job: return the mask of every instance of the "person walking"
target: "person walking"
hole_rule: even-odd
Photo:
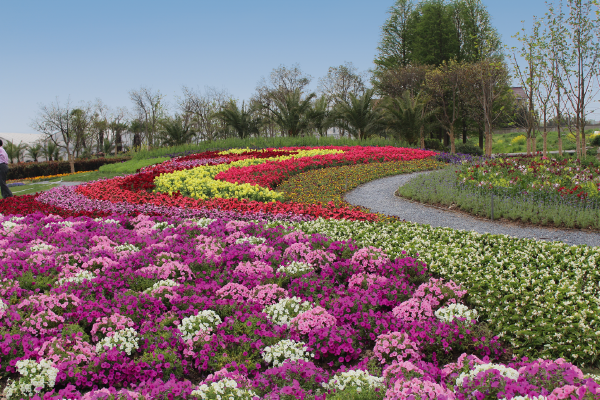
[[[6,184],[7,177],[9,168],[8,166],[9,160],[8,156],[5,150],[2,146],[4,141],[0,140],[0,191],[3,199],[5,199],[14,196]]]

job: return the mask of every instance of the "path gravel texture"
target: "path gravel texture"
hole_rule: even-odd
[[[600,246],[600,233],[591,232],[580,230],[566,230],[551,228],[520,226],[512,223],[498,222],[470,216],[463,213],[444,210],[403,199],[398,197],[394,194],[399,187],[417,176],[429,172],[420,172],[411,174],[398,175],[369,182],[358,187],[345,195],[345,200],[351,204],[367,208],[374,212],[395,216],[407,221],[439,227],[447,227],[460,230],[474,231],[479,233],[502,234],[514,237],[550,241],[559,241],[573,245],[579,245]]]

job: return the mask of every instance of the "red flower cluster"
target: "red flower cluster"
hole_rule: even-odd
[[[392,147],[327,146],[319,148],[341,150],[345,153],[298,158],[281,161],[269,161],[263,164],[241,167],[234,167],[217,175],[214,179],[237,183],[246,183],[273,188],[292,176],[308,170],[329,167],[362,163],[383,162],[403,160],[407,161],[417,159],[423,159],[437,154],[431,151]]]
[[[89,198],[109,201],[114,203],[125,202],[133,204],[148,204],[200,209],[205,208],[217,209],[225,211],[250,212],[262,212],[275,214],[284,213],[293,213],[299,215],[309,215],[315,218],[343,219],[373,221],[378,217],[374,214],[365,212],[358,208],[344,207],[336,207],[332,202],[326,206],[313,204],[274,202],[265,203],[256,201],[218,198],[207,200],[195,199],[181,196],[178,192],[170,195],[163,193],[154,193],[143,191],[133,191],[122,188],[124,178],[117,177],[113,179],[100,181],[77,187],[77,192]]]
[[[50,214],[59,215],[64,218],[85,216],[93,218],[104,217],[110,216],[108,212],[102,211],[95,211],[91,212],[87,211],[74,211],[68,210],[58,207],[48,205],[37,201],[36,199],[40,194],[34,195],[14,196],[0,201],[0,213],[8,215],[18,214],[25,215],[33,214],[39,212],[48,215]]]

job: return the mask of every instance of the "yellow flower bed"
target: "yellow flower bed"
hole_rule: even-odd
[[[315,149],[311,150],[302,150],[293,155],[259,159],[246,159],[226,164],[202,166],[191,169],[161,175],[154,179],[155,191],[172,194],[178,191],[184,196],[205,200],[213,198],[227,198],[246,199],[266,202],[270,201],[283,200],[282,194],[260,186],[246,183],[242,184],[227,182],[214,179],[216,175],[233,167],[242,167],[261,164],[271,161],[282,161],[294,158],[309,157],[323,155],[344,153],[340,150]]]

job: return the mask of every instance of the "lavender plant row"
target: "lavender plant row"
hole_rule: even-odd
[[[478,318],[478,310],[470,305],[466,289],[451,280],[433,279],[424,263],[401,252],[394,256],[378,247],[359,247],[352,239],[336,240],[318,233],[310,234],[274,223],[243,221],[220,218],[195,220],[171,217],[114,217],[109,219],[69,218],[35,214],[24,217],[0,216],[0,272],[0,372],[8,381],[3,394],[10,400],[23,398],[46,399],[348,399],[416,399],[525,398],[600,398],[600,385],[563,359],[543,360],[511,359],[511,351]]]
[[[566,197],[556,193],[552,194],[537,192],[519,194],[508,193],[500,188],[491,189],[486,187],[472,188],[460,183],[453,167],[419,176],[399,188],[397,194],[403,197],[425,203],[433,204],[456,205],[462,210],[480,216],[491,218],[493,194],[494,219],[503,218],[544,225],[552,224],[572,228],[589,228],[600,229],[600,205],[597,200],[583,201],[574,196]]]

